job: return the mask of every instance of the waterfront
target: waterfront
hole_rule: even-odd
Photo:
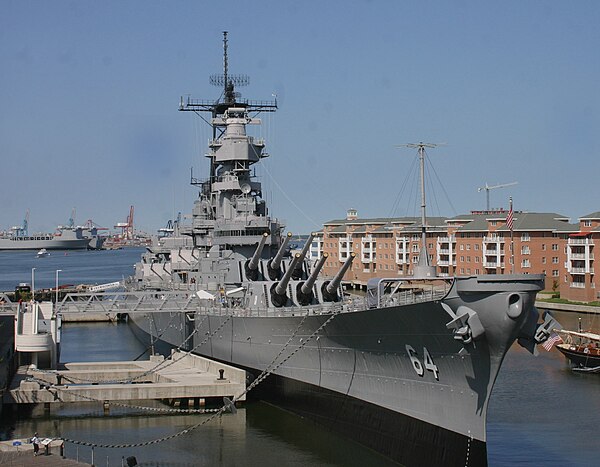
[[[600,453],[595,432],[600,405],[599,399],[600,379],[597,375],[580,375],[568,370],[565,360],[557,351],[547,352],[540,348],[540,356],[535,359],[517,345],[507,355],[491,399],[488,420],[488,456],[490,466],[520,465],[575,466],[595,465]],[[236,415],[227,415],[192,432],[167,442],[145,447],[119,450],[96,449],[96,465],[106,465],[107,455],[111,466],[121,465],[122,456],[134,455],[147,465],[321,465],[393,465],[378,455],[300,418],[260,402],[250,402]],[[45,436],[61,436],[100,443],[139,443],[170,435],[198,422],[203,415],[172,416],[127,409],[111,409],[110,417],[104,417],[101,403],[63,405],[46,416],[41,409],[11,419],[7,410],[0,426],[0,438],[30,437],[35,430]],[[38,259],[33,252],[0,252],[0,290],[11,290],[17,282],[31,282],[31,267],[36,267],[36,287],[54,287],[55,269],[61,269],[61,283],[101,283],[114,281],[130,273],[142,249],[127,249],[118,251],[71,252]],[[144,349],[133,337],[126,324],[67,324],[63,331],[62,361],[126,359],[136,358]],[[557,312],[556,317],[568,328],[576,329],[578,317],[582,317],[584,325],[599,324],[599,317]],[[90,461],[90,448],[79,447],[79,459]],[[77,447],[67,443],[67,456],[76,457]]]

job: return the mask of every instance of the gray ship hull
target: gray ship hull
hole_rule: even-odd
[[[180,345],[196,329],[193,342],[186,345],[195,353],[244,368],[256,375],[271,366],[276,368],[270,377],[257,388],[260,396],[341,432],[405,465],[486,465],[485,424],[489,397],[505,353],[517,337],[521,327],[533,310],[533,282],[510,285],[506,275],[505,291],[484,290],[485,286],[467,290],[469,305],[475,309],[487,334],[461,353],[463,345],[446,326],[450,319],[441,302],[457,307],[468,303],[451,293],[444,300],[340,313],[319,331],[332,314],[303,314],[296,309],[291,312],[279,311],[277,316],[245,316],[241,313],[219,315],[196,313],[193,322],[184,315],[157,312],[146,315],[130,315],[130,321],[147,337],[153,329],[153,338],[174,346]],[[505,310],[516,296],[522,311],[516,319],[509,317]]]
[[[0,250],[39,250],[43,248],[47,250],[65,250],[88,249],[89,239],[83,238],[63,239],[54,237],[49,239],[36,239],[36,237],[29,237],[27,238],[14,238],[0,239]]]

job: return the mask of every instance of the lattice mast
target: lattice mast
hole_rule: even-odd
[[[180,111],[191,111],[197,114],[200,112],[207,112],[211,114],[211,120],[209,121],[203,118],[212,128],[212,138],[215,140],[221,137],[225,129],[221,119],[217,118],[223,115],[228,108],[235,107],[241,107],[256,115],[261,112],[275,112],[277,109],[277,101],[253,101],[245,99],[241,99],[241,94],[235,91],[235,87],[241,87],[249,85],[250,79],[248,75],[239,74],[233,75],[229,73],[228,56],[228,32],[223,30],[223,73],[211,75],[209,79],[210,84],[219,87],[224,88],[222,94],[216,101],[196,99],[189,97],[185,99],[181,96],[179,108]],[[216,167],[213,160],[211,160],[210,167],[210,177],[212,181],[215,176]],[[198,184],[196,180],[192,177],[192,184]]]

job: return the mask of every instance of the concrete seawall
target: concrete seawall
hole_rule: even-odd
[[[557,311],[566,312],[573,312],[595,314],[600,314],[600,307],[572,304],[557,303],[541,301],[534,302],[536,307],[541,310]]]

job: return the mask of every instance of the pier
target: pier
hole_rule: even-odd
[[[14,377],[10,388],[4,395],[4,404],[45,404],[94,401],[106,403],[105,410],[110,401],[146,400],[165,400],[173,405],[190,406],[203,406],[208,399],[236,398],[240,401],[245,401],[246,378],[245,371],[201,357],[181,352],[175,352],[167,359],[161,356],[153,356],[147,361],[101,362],[67,363],[57,370],[42,370],[32,367],[21,366]]]

